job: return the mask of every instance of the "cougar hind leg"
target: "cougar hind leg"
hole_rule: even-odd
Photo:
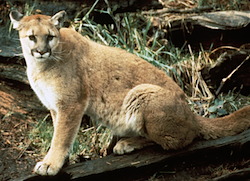
[[[166,150],[175,149],[179,149],[184,147],[191,143],[199,134],[197,122],[195,116],[189,108],[185,100],[181,99],[179,95],[172,92],[164,91],[161,96],[155,96],[148,104],[144,112],[144,121],[146,136],[148,139],[152,140],[158,144],[159,144]]]
[[[120,154],[131,152],[136,149],[140,149],[152,141],[162,146],[165,150],[174,149],[179,149],[191,143],[198,134],[198,128],[196,119],[186,102],[183,92],[177,91],[175,92],[156,85],[148,84],[142,84],[131,89],[125,98],[123,104],[123,116],[121,122],[127,133],[133,133],[133,137],[128,140],[120,140],[113,149],[115,153]],[[130,135],[124,135],[121,135],[131,137]]]

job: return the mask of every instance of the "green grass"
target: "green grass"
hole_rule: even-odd
[[[29,147],[33,150],[39,149],[40,150],[40,154],[45,155],[48,150],[50,146],[50,142],[53,134],[53,129],[52,120],[51,122],[49,118],[48,120],[49,115],[47,115],[44,119],[40,120],[38,120],[38,122],[34,127],[29,133],[28,135],[29,137],[30,142],[31,140]]]
[[[81,127],[78,135],[72,147],[71,152],[72,161],[77,160],[77,155],[81,155],[87,158],[94,158],[107,155],[106,154],[106,149],[111,138],[111,135],[109,130],[104,128],[100,125],[86,125],[86,124]],[[45,119],[38,120],[37,124],[33,125],[34,128],[28,133],[29,141],[30,141],[28,147],[29,150],[39,150],[38,154],[45,156],[47,152],[49,149],[51,141],[53,134],[53,128],[52,121],[49,115],[43,118]]]
[[[94,4],[83,18],[76,17],[72,23],[71,26],[83,35],[88,37],[93,40],[102,44],[121,48],[127,51],[135,54],[156,66],[164,71],[170,76],[184,89],[188,96],[188,101],[192,110],[198,113],[202,110],[202,114],[208,116],[214,115],[218,116],[220,108],[229,113],[238,109],[246,105],[250,104],[250,98],[231,93],[225,94],[221,94],[216,100],[214,95],[209,90],[199,72],[200,68],[206,64],[214,64],[207,57],[207,52],[202,50],[199,52],[194,53],[190,46],[188,50],[184,49],[176,48],[170,45],[165,39],[161,37],[161,32],[153,27],[150,21],[139,13],[126,13],[113,15],[111,8],[105,11],[95,9]],[[98,125],[90,126],[85,126],[81,128],[81,129],[73,146],[72,156],[75,160],[78,155],[87,155],[92,158],[103,154],[107,146],[111,136],[110,131]],[[31,147],[41,150],[42,154],[46,153],[49,147],[53,130],[51,121],[46,117],[38,123],[35,127],[29,134],[29,136],[32,141]],[[98,11],[104,13],[108,13],[113,19],[115,23],[110,25],[101,25],[94,22],[90,16],[91,11]],[[204,5],[202,1],[199,1],[200,5]],[[210,110],[216,110],[213,112]]]

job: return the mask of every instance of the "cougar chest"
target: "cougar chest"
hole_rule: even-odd
[[[40,100],[47,109],[52,110],[57,110],[58,94],[57,96],[56,90],[56,86],[51,82],[49,78],[36,76],[33,75],[28,73],[28,78],[31,86],[34,91]]]

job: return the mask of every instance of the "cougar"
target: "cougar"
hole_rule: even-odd
[[[34,171],[41,175],[56,175],[62,167],[78,132],[82,118],[84,114],[90,116],[93,120],[97,120],[111,129],[113,134],[124,138],[117,142],[113,149],[114,153],[119,155],[131,152],[136,149],[140,149],[152,143],[156,143],[166,150],[180,149],[191,143],[197,136],[206,139],[213,139],[236,134],[250,127],[250,106],[246,106],[230,115],[221,118],[211,119],[199,116],[193,113],[188,106],[184,92],[166,73],[137,56],[118,48],[101,45],[84,37],[74,30],[69,28],[62,28],[63,23],[66,15],[65,11],[59,12],[53,16],[39,15],[24,16],[16,11],[11,11],[10,16],[14,28],[18,30],[23,53],[26,61],[28,79],[33,90],[44,105],[50,110],[53,121],[54,131],[50,149],[44,159],[36,164]]]

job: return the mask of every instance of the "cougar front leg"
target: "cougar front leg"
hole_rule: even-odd
[[[82,118],[83,114],[84,108],[81,107],[77,109],[77,106],[71,109],[67,106],[67,110],[63,110],[63,109],[56,112],[57,113],[54,112],[52,116],[54,120],[53,119],[54,131],[50,149],[47,154],[43,160],[43,161],[37,163],[34,169],[34,172],[40,175],[56,175],[62,167],[64,163],[66,158],[67,158],[71,147],[78,132]]]

